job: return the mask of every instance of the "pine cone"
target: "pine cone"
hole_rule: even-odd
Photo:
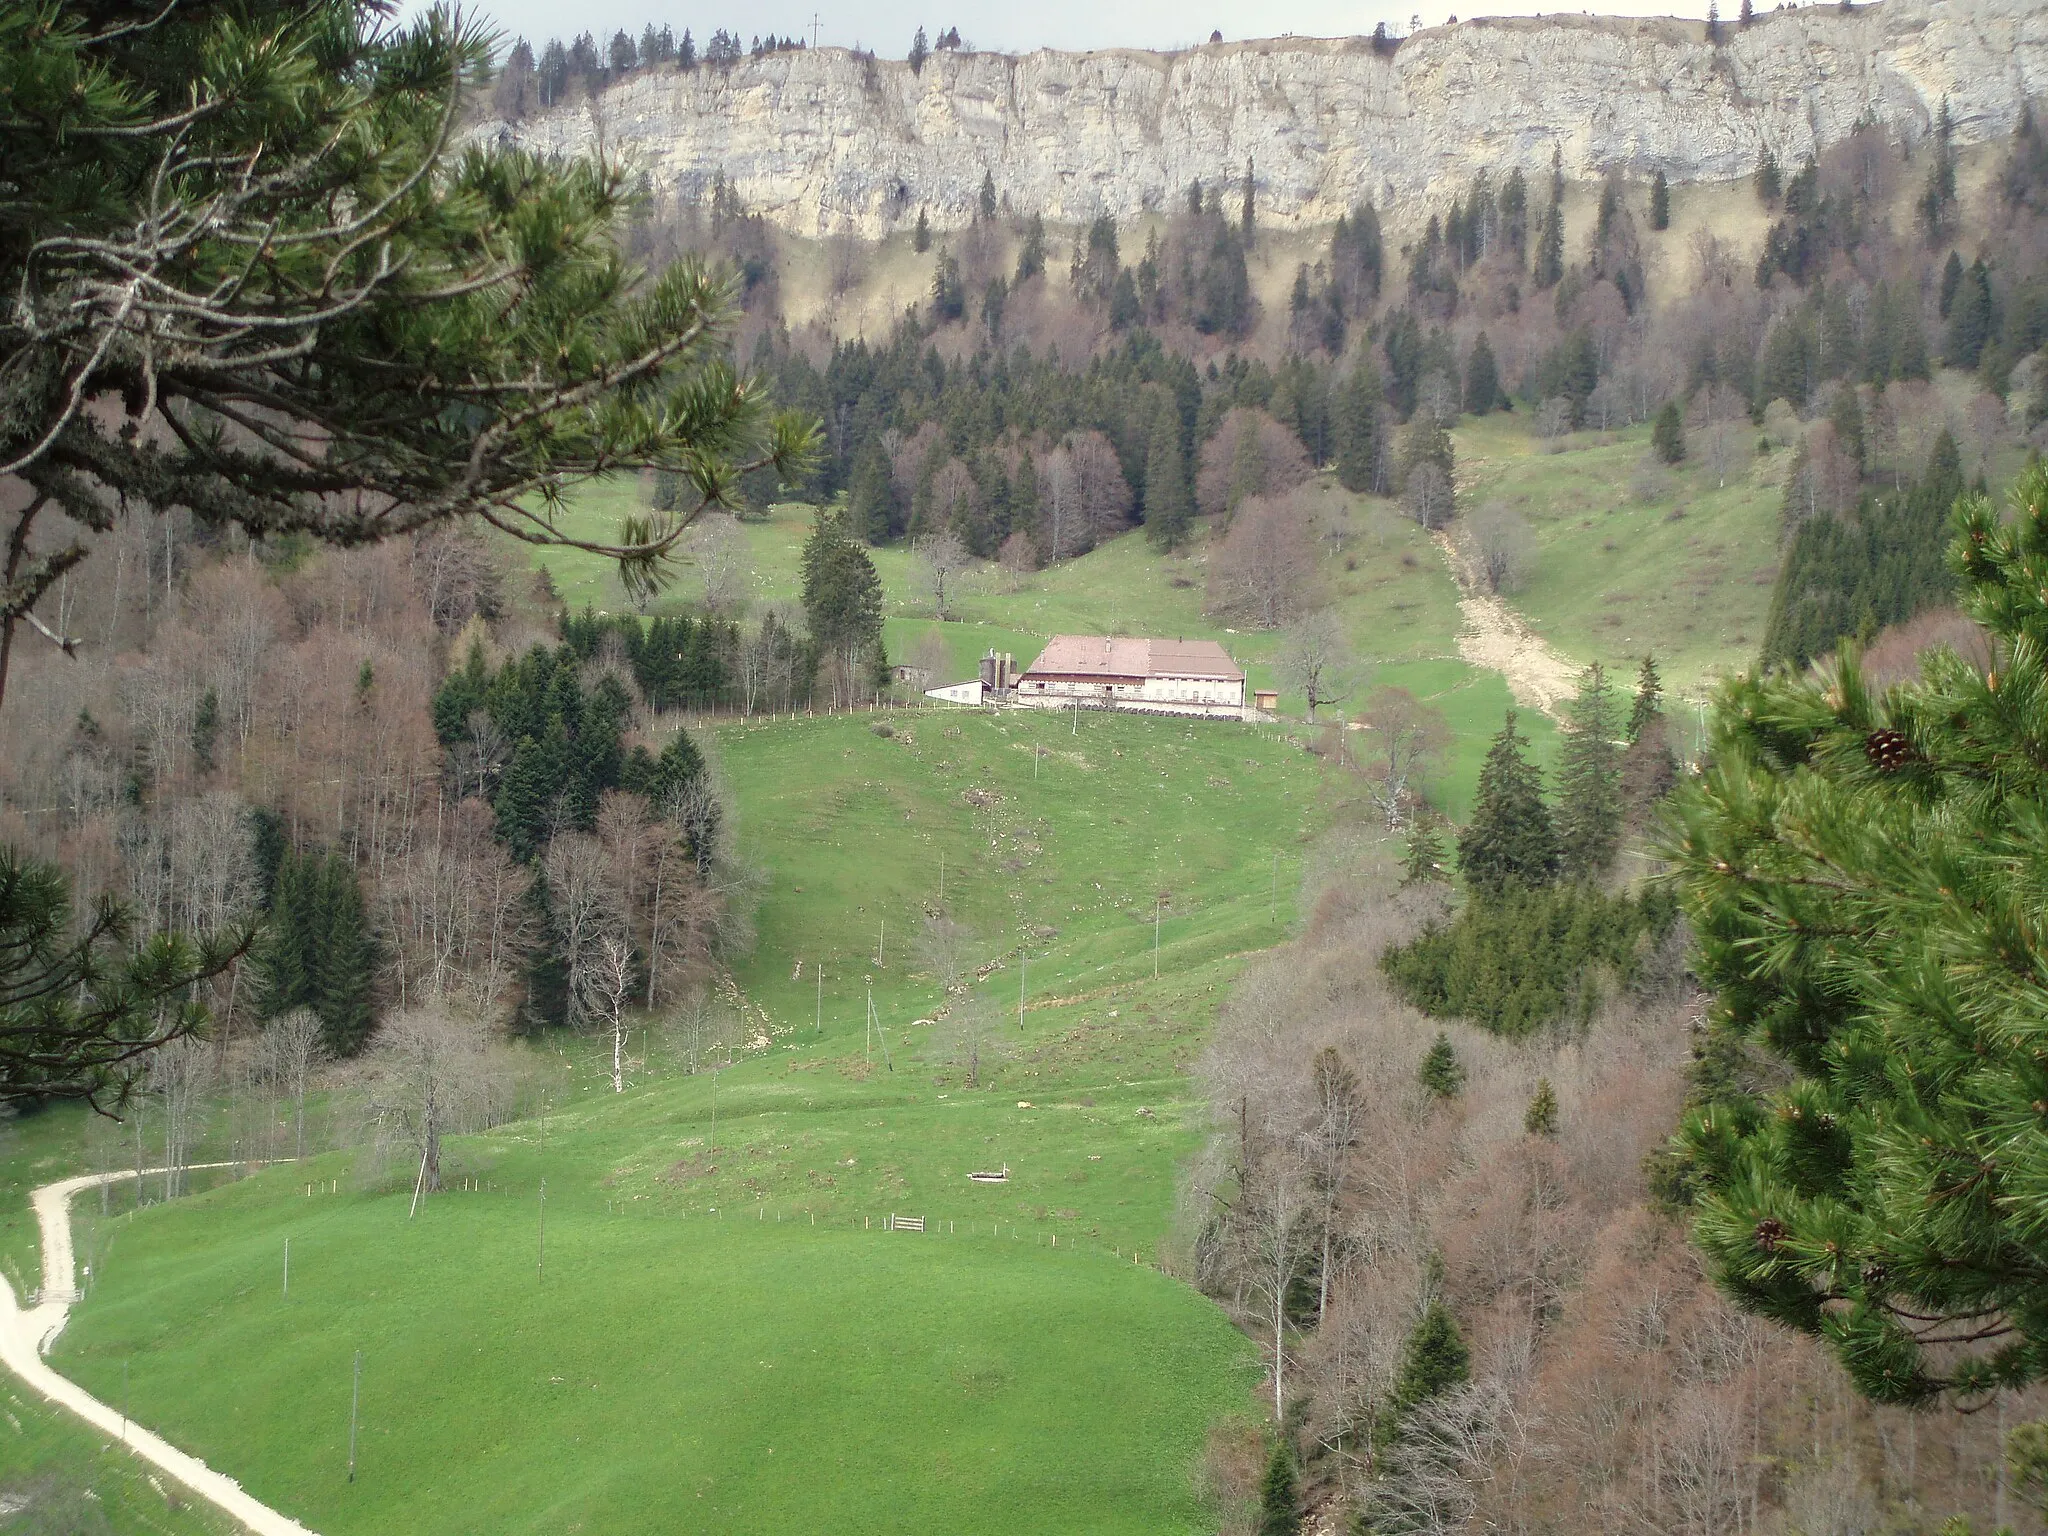
[[[1764,1218],[1757,1223],[1754,1230],[1755,1240],[1759,1248],[1768,1253],[1775,1252],[1787,1233],[1783,1224],[1774,1218]]]
[[[1887,728],[1871,732],[1865,739],[1865,754],[1872,765],[1881,773],[1896,773],[1917,759],[1917,754],[1905,734],[1894,729]]]

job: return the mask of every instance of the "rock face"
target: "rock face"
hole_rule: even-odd
[[[1063,223],[1168,208],[1194,178],[1226,180],[1233,212],[1250,159],[1261,220],[1281,225],[1326,223],[1366,196],[1384,205],[1447,202],[1480,170],[1546,175],[1556,149],[1570,178],[1661,170],[1675,182],[1746,176],[1765,145],[1790,165],[1871,117],[1917,143],[1947,98],[1960,144],[2009,134],[2028,97],[2048,93],[2048,8],[2038,0],[1887,0],[1844,13],[1832,4],[1767,15],[1708,44],[1701,23],[1570,16],[1473,21],[1420,32],[1384,53],[1367,40],[1288,39],[1215,45],[1173,55],[1126,51],[934,55],[921,71],[837,49],[779,53],[719,71],[640,73],[586,103],[480,130],[545,151],[625,150],[665,190],[701,198],[721,170],[748,204],[791,232],[815,237],[849,227],[871,237],[913,221],[921,205],[941,230],[970,220],[985,171],[1009,206]]]

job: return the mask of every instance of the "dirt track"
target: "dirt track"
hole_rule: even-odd
[[[1438,530],[1433,536],[1460,591],[1459,605],[1464,624],[1457,642],[1461,657],[1471,664],[1501,673],[1517,702],[1558,718],[1560,704],[1574,695],[1579,668],[1529,628],[1526,622],[1504,601],[1479,589],[1450,535]]]
[[[258,1536],[314,1536],[308,1528],[252,1498],[233,1480],[129,1421],[123,1413],[97,1400],[46,1364],[42,1355],[66,1323],[70,1307],[78,1299],[70,1223],[70,1200],[78,1193],[101,1183],[137,1177],[132,1169],[115,1174],[78,1176],[34,1190],[33,1201],[40,1228],[43,1269],[42,1301],[24,1309],[5,1280],[0,1280],[0,1361],[42,1396],[68,1410],[167,1473],[192,1494],[222,1510]],[[162,1173],[162,1169],[147,1169],[142,1174]]]

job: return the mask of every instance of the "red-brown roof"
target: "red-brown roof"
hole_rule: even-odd
[[[1213,641],[1055,635],[1024,674],[1025,678],[1053,676],[1097,679],[1120,678],[1196,678],[1243,682],[1244,676],[1221,646]]]

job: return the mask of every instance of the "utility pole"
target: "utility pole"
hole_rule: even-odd
[[[817,974],[817,992],[814,1022],[814,1033],[822,1033],[822,963],[818,962],[815,967]]]
[[[874,1016],[874,1009],[872,1001],[872,975],[864,977],[866,993],[866,1029],[864,1054],[871,1058],[873,1046]]]
[[[878,945],[875,963],[877,968],[881,968],[884,964],[886,928],[886,917],[881,920],[878,935]]]
[[[355,1480],[357,1455],[357,1439],[362,1359],[362,1352],[358,1349],[354,1354],[353,1382],[347,1477],[347,1481],[351,1483]]]
[[[537,1262],[537,1280],[544,1279],[545,1237],[545,1197],[546,1191],[545,1176],[540,1181],[538,1229]],[[716,1081],[716,1075],[714,1070],[714,1092]]]
[[[1019,1030],[1023,1029],[1026,995],[1026,979],[1028,964],[1028,950],[1020,944],[1020,983],[1018,1013]]]
[[[284,1240],[283,1255],[283,1282],[282,1293],[283,1297],[288,1299],[289,1285],[289,1258],[290,1240],[287,1236]]]
[[[1159,971],[1160,927],[1160,911],[1161,905],[1160,898],[1155,894],[1155,949],[1153,979],[1158,979]]]
[[[812,43],[813,52],[818,46],[818,41],[820,26],[818,14],[814,12],[812,27],[813,36]]]

